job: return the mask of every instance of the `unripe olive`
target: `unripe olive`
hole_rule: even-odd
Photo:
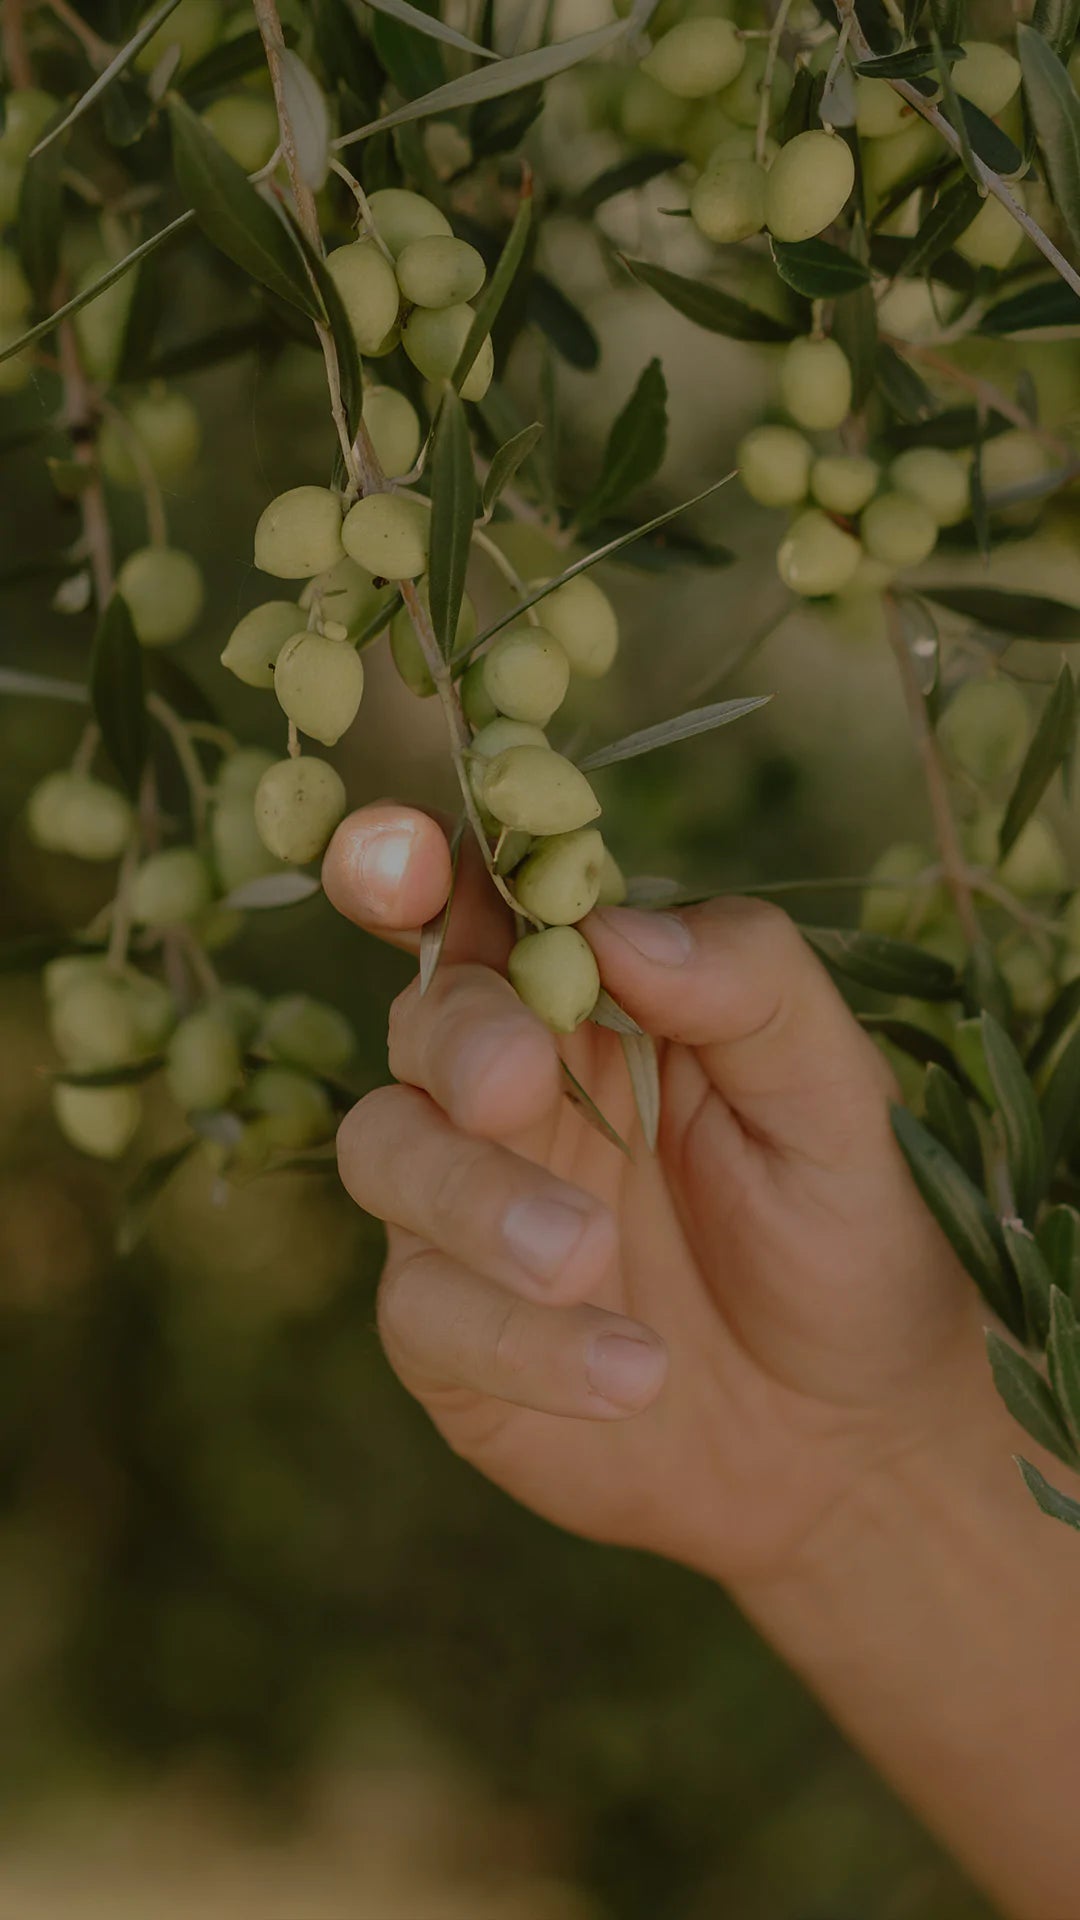
[[[122,1156],[137,1132],[141,1117],[141,1101],[137,1090],[130,1086],[94,1088],[61,1084],[54,1086],[52,1096],[53,1110],[58,1126],[70,1144],[82,1152],[99,1159],[114,1160]]]
[[[178,5],[136,55],[134,65],[138,71],[149,74],[168,51],[175,46],[180,50],[180,67],[189,67],[204,56],[220,39],[222,31],[222,15],[219,0],[180,0]],[[155,9],[143,16],[143,23]]]
[[[553,590],[543,599],[541,617],[544,628],[558,641],[567,657],[572,671],[587,679],[599,679],[610,670],[617,652],[619,635],[617,614],[607,595],[588,574],[579,574]]]
[[[338,495],[329,488],[307,485],[291,489],[276,497],[264,510],[256,526],[254,548],[254,564],[263,571],[282,578],[307,579],[332,569],[343,557],[341,507]]]
[[[550,750],[546,736],[538,726],[497,715],[491,721],[481,726],[470,743],[470,784],[477,800],[483,807],[483,789],[487,769],[486,764],[513,746],[527,745]]]
[[[766,507],[795,506],[804,499],[807,492],[813,449],[803,435],[786,426],[768,425],[751,430],[743,439],[737,448],[736,459],[743,487],[752,499]]]
[[[940,141],[934,129],[919,118],[890,137],[871,140],[861,155],[864,188],[872,200],[882,200],[902,183],[909,180],[913,182],[928,170],[940,156]]]
[[[991,812],[982,816],[975,824],[969,835],[972,859],[979,865],[996,868],[1002,885],[1021,896],[1059,893],[1067,884],[1067,873],[1063,852],[1054,832],[1044,820],[1036,815],[1025,824],[1004,861],[998,862],[997,851],[1001,812]]]
[[[255,879],[279,869],[279,863],[263,844],[256,827],[254,813],[254,790],[244,794],[221,798],[213,809],[210,824],[210,839],[216,873],[223,891],[228,894]],[[267,764],[273,764],[272,756],[266,755]]]
[[[277,147],[279,138],[277,114],[271,101],[249,93],[237,93],[223,96],[209,105],[202,113],[202,120],[227,153],[249,174],[260,171],[269,162]]]
[[[124,850],[132,832],[133,812],[126,796],[87,775],[66,770],[48,776],[32,791],[28,803],[28,830],[36,844],[47,850],[90,860],[115,860]]]
[[[195,624],[202,610],[204,595],[202,574],[196,561],[187,553],[171,547],[149,546],[130,554],[119,570],[116,584],[129,609],[137,637],[144,646],[153,647],[169,644],[183,637]]]
[[[380,604],[388,606],[394,595],[383,588],[376,588],[370,574],[346,554],[334,566],[311,580],[301,591],[299,605],[307,611],[317,599],[322,620],[338,622],[350,633],[358,631],[372,619]]]
[[[524,910],[548,925],[571,925],[582,919],[597,904],[605,855],[602,837],[596,828],[586,828],[544,839],[526,857],[513,875],[513,891]]]
[[[330,638],[313,631],[294,634],[281,649],[274,669],[274,687],[280,705],[290,720],[304,733],[326,745],[333,745],[354,721],[363,694],[364,668],[358,652],[347,640]]]
[[[891,464],[889,478],[894,488],[919,500],[940,527],[955,525],[969,516],[971,510],[969,468],[961,458],[945,449],[930,447],[916,447],[905,450]]]
[[[61,956],[46,964],[42,972],[42,985],[50,1010],[73,987],[100,976],[106,969],[105,955],[101,953],[81,953]]]
[[[820,597],[838,592],[852,577],[861,555],[860,542],[840,528],[820,509],[811,508],[797,516],[777,551],[777,566],[782,580],[792,591],[805,597]]]
[[[474,730],[481,730],[496,719],[498,711],[484,684],[483,663],[482,659],[474,662],[466,671],[460,683],[460,699],[465,718]]]
[[[626,77],[619,110],[621,128],[626,137],[636,142],[668,147],[681,145],[682,131],[688,120],[686,104],[639,68]]]
[[[868,554],[889,566],[902,567],[917,566],[927,559],[937,542],[937,523],[924,505],[907,494],[887,492],[870,502],[860,520],[860,536]]]
[[[238,907],[231,907],[222,902],[216,902],[192,924],[192,931],[199,944],[210,954],[232,944],[244,930],[246,922],[244,913]]]
[[[402,344],[410,360],[427,379],[437,381],[450,377],[456,365],[473,322],[473,311],[468,305],[455,305],[440,309],[416,308],[402,330]],[[483,338],[474,361],[461,386],[461,397],[467,401],[479,401],[486,394],[494,373],[494,356],[490,333]]]
[[[368,202],[379,236],[395,260],[410,242],[432,235],[450,236],[452,232],[449,222],[438,208],[422,195],[400,188],[382,188],[369,195]]]
[[[984,441],[981,454],[982,485],[992,507],[1008,524],[1021,525],[1038,516],[1041,503],[1038,499],[1018,502],[1006,509],[994,509],[993,497],[1042,478],[1052,468],[1053,460],[1048,449],[1035,435],[1021,430],[1009,430]]]
[[[951,68],[951,79],[956,92],[992,119],[1001,113],[1019,90],[1021,79],[1020,62],[1002,46],[986,41],[968,40],[963,42],[963,56]]]
[[[765,222],[766,172],[753,158],[728,158],[708,167],[691,190],[690,207],[692,219],[702,233],[715,242],[732,243],[741,241],[760,231]]]
[[[274,664],[285,642],[293,636],[302,622],[302,616],[295,603],[275,600],[263,603],[244,615],[233,629],[221,655],[222,664],[248,686],[269,689],[274,683]]]
[[[264,844],[277,858],[292,864],[305,864],[321,855],[347,809],[345,787],[335,769],[323,760],[305,754],[277,762],[261,777],[255,796],[255,821]]]
[[[570,667],[566,654],[556,639],[545,628],[522,626],[509,629],[498,637],[484,657],[484,685],[499,711],[509,717],[543,727],[562,703],[569,685]]]
[[[50,1009],[50,1026],[55,1047],[69,1066],[79,1072],[99,1071],[127,1064],[141,1057],[146,1050],[141,1038],[135,999],[123,977],[103,969],[76,981],[56,997]]]
[[[1029,732],[1028,704],[1014,680],[1003,678],[970,680],[961,686],[944,711],[939,726],[939,735],[958,764],[982,783],[992,784],[1017,769],[1026,749]]]
[[[973,264],[1002,270],[1012,262],[1024,239],[1023,230],[1005,206],[989,195],[972,222],[953,242],[956,251]],[[1023,208],[1025,202],[1024,188],[1017,182],[1010,182],[1010,191]]]
[[[128,435],[133,434],[141,444],[147,463],[161,480],[173,480],[191,468],[197,458],[201,444],[201,424],[195,407],[185,395],[163,389],[135,399],[126,410],[127,430],[107,418],[100,436],[99,450],[102,467],[107,476],[117,484],[135,488],[142,484],[140,471]]]
[[[587,779],[573,763],[546,746],[516,744],[498,755],[485,766],[482,789],[484,805],[500,824],[544,836],[572,831],[588,824],[600,815],[600,806]]]
[[[815,500],[828,511],[848,516],[857,515],[871,498],[877,486],[880,470],[876,462],[865,456],[820,456],[813,463],[810,479],[810,490]]]
[[[378,352],[397,319],[400,295],[393,268],[373,239],[360,239],[336,249],[327,256],[327,268],[338,289],[359,350],[364,355]]]
[[[860,926],[866,931],[897,938],[912,938],[929,915],[935,891],[932,887],[921,888],[870,886],[862,894]],[[915,843],[902,842],[889,847],[875,862],[870,871],[873,879],[895,882],[913,880],[933,865],[932,858],[925,848]]]
[[[26,161],[60,106],[54,96],[40,89],[29,87],[13,89],[5,93],[3,130],[0,136],[0,149],[5,159],[21,167]]]
[[[727,162],[735,160],[757,160],[756,127],[731,125],[715,142],[706,157],[703,172],[714,172]],[[779,144],[772,135],[767,135],[761,162],[767,170],[780,150]]]
[[[724,89],[736,78],[746,59],[746,43],[738,36],[733,22],[723,18],[701,18],[683,21],[661,37],[641,64],[642,70],[672,94],[681,99],[697,99]]]
[[[373,576],[390,580],[415,579],[425,571],[430,530],[430,509],[426,503],[389,492],[379,492],[362,497],[352,506],[343,524],[341,536],[349,556]]]
[[[487,274],[483,256],[472,246],[459,238],[442,235],[430,235],[407,243],[396,259],[396,278],[402,294],[411,305],[436,309],[469,301],[482,287]]]
[[[170,1040],[166,1055],[165,1077],[171,1094],[184,1112],[212,1111],[226,1106],[242,1084],[243,1073],[240,1049],[234,1027],[225,1009],[211,1003],[189,1015],[179,1023]]]
[[[526,936],[513,947],[508,962],[508,975],[521,1000],[557,1033],[571,1033],[592,1013],[600,988],[600,975],[594,956],[584,937],[572,926],[556,926]]]
[[[264,1001],[258,991],[247,985],[236,983],[223,986],[211,1004],[227,1018],[235,1034],[241,1049],[246,1049],[255,1036],[264,1014]]]
[[[203,857],[193,847],[177,847],[150,854],[136,871],[131,888],[130,905],[133,920],[138,925],[158,927],[182,924],[196,919],[211,903],[213,895],[209,870]]]
[[[395,616],[390,627],[391,654],[401,678],[414,694],[424,699],[434,694],[435,687],[408,609],[403,607]],[[477,624],[475,609],[469,595],[463,595],[455,631],[454,652],[468,647],[476,636]],[[418,585],[418,593],[425,610],[430,613],[429,583],[425,577]]]
[[[262,775],[276,762],[276,757],[265,748],[247,747],[235,750],[223,758],[218,770],[216,785],[216,795],[219,800],[244,798],[252,799]]]
[[[609,849],[605,847],[602,861],[596,905],[601,906],[621,905],[627,897],[627,883],[620,867]]]
[[[129,995],[136,1034],[136,1051],[139,1056],[156,1053],[173,1029],[177,1014],[176,1004],[169,988],[161,981],[133,968],[128,968],[122,977]]]
[[[31,290],[16,253],[8,246],[0,246],[0,322],[6,323],[21,320],[32,304]]]
[[[398,478],[410,471],[416,460],[421,440],[421,427],[418,415],[406,397],[394,388],[383,386],[367,389],[363,400],[362,417],[383,472],[390,478]]]
[[[854,80],[856,117],[855,126],[861,139],[877,139],[890,137],[904,130],[912,122],[913,110],[886,80],[857,75]]]
[[[733,150],[719,153],[717,148],[736,135],[743,136],[748,130],[737,128],[715,99],[701,101],[688,110],[657,87],[661,96],[681,111],[676,145],[680,147],[692,164],[703,171],[714,158],[752,157],[754,138],[751,132],[749,149],[744,143]]]
[[[878,318],[881,329],[907,341],[920,342],[935,338],[957,310],[962,298],[955,290],[936,280],[895,279],[878,301]]]
[[[803,241],[823,231],[840,215],[853,189],[855,174],[851,150],[841,137],[814,128],[796,136],[782,147],[766,177],[766,225],[777,240],[792,242]]]
[[[998,954],[999,965],[1008,987],[1013,1004],[1019,1013],[1032,1017],[1039,1016],[1046,1011],[1055,996],[1056,986],[1053,970],[1045,958],[1031,942],[1025,941]]]
[[[266,1122],[262,1136],[276,1149],[297,1149],[316,1144],[331,1137],[335,1129],[333,1112],[322,1086],[305,1074],[283,1065],[271,1065],[253,1074],[247,1093],[246,1106]]]
[[[852,378],[850,365],[838,342],[829,338],[819,339],[807,336],[791,340],[780,362],[779,381],[784,406],[799,426],[824,432],[839,426],[851,410]]]
[[[735,79],[718,96],[718,106],[738,126],[757,129],[767,56],[764,44],[750,42],[747,46],[746,59]],[[778,60],[774,65],[770,89],[769,120],[775,120],[787,104],[792,88],[792,72],[785,62]]]
[[[332,1077],[347,1065],[354,1051],[355,1039],[350,1022],[337,1008],[310,996],[298,993],[277,998],[268,1005],[260,1030],[259,1042],[274,1058],[286,1064],[318,1075]]]
[[[113,283],[85,305],[72,318],[82,363],[87,373],[103,384],[110,384],[116,376],[135,287],[135,275],[128,273]],[[76,280],[75,293],[82,293],[99,279],[114,263],[103,256],[88,263]]]

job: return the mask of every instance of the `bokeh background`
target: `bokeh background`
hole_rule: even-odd
[[[179,1123],[163,1101],[127,1163],[104,1172],[63,1145],[48,1114],[49,1050],[38,983],[8,970],[0,992],[0,1920],[427,1920],[975,1920],[989,1911],[714,1588],[682,1570],[565,1537],[519,1509],[448,1454],[382,1362],[372,1318],[382,1238],[324,1172],[284,1175],[221,1193],[199,1158],[172,1182],[134,1255],[114,1253],[114,1213],[141,1157],[173,1143]],[[625,638],[617,675],[580,704],[579,722],[597,742],[725,690],[774,692],[772,706],[738,726],[603,774],[605,828],[625,867],[707,889],[861,874],[888,841],[923,829],[922,805],[890,662],[866,605],[837,618],[787,617],[768,558],[778,530],[731,485],[690,516],[691,529],[739,556],[726,568],[611,566],[600,576],[621,610]],[[331,444],[318,357],[297,345],[183,380],[207,426],[199,468],[168,501],[172,538],[203,559],[210,610],[182,665],[243,738],[275,741],[275,707],[220,673],[216,656],[235,617],[261,595],[249,558],[254,518],[276,490],[326,476]],[[556,212],[543,233],[543,262],[587,315],[602,346],[596,373],[554,359],[564,483],[573,495],[593,474],[606,429],[650,354],[661,355],[672,399],[668,458],[641,511],[690,495],[721,474],[771,394],[772,355],[700,334],[614,271],[594,232]],[[47,559],[78,530],[21,431],[45,424],[57,397],[47,374],[4,413],[3,661],[77,679],[85,664],[86,622],[51,610]],[[386,1008],[411,968],[338,920],[321,899],[255,916],[219,961],[225,977],[324,994],[354,1020],[356,1093],[384,1080]],[[99,874],[32,850],[21,819],[27,789],[74,744],[82,719],[74,706],[0,700],[0,933],[4,940],[84,922],[104,898]],[[359,722],[336,754],[354,803],[392,793],[437,805],[451,797],[437,714],[411,699],[377,649]],[[701,260],[662,180],[603,209],[608,238],[694,271]],[[534,134],[553,171],[585,178],[618,153],[589,124],[583,87],[559,84]],[[179,337],[233,296],[228,276],[188,255],[165,270],[166,324]],[[1080,600],[1065,524],[1043,538],[1039,586]],[[505,373],[510,392],[533,418],[542,350],[526,332]],[[855,895],[826,889],[791,899],[804,918],[837,925],[855,912]],[[120,550],[142,539],[137,499],[115,498]],[[1065,412],[1077,374],[1072,346],[1053,359]],[[472,585],[482,606],[494,585],[480,566]]]

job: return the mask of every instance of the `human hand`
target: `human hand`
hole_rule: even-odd
[[[574,1531],[679,1558],[734,1586],[782,1575],[863,1475],[931,1440],[979,1341],[974,1294],[912,1187],[889,1127],[890,1073],[786,915],[758,901],[727,899],[675,915],[604,909],[583,924],[609,993],[659,1042],[663,1109],[656,1155],[642,1143],[618,1038],[589,1024],[559,1043],[516,998],[501,970],[514,935],[483,874],[463,861],[442,961],[426,995],[410,984],[391,1009],[389,1063],[398,1083],[366,1096],[342,1124],[338,1155],[347,1190],[390,1228],[378,1319],[390,1362],[454,1449],[524,1503]],[[343,822],[325,858],[326,893],[347,917],[409,948],[446,899],[451,869],[443,831],[427,816],[389,805],[367,807]],[[559,1053],[634,1151],[629,1161],[569,1104]]]

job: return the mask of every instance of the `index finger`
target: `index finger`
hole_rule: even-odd
[[[322,876],[327,898],[346,918],[409,952],[418,951],[421,928],[443,910],[451,889],[453,865],[444,824],[420,810],[387,801],[366,806],[349,815],[337,829],[324,857]],[[475,960],[502,966],[514,939],[508,913],[494,891],[472,836],[465,828],[444,951],[447,960]]]

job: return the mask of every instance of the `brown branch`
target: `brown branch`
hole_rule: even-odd
[[[0,32],[4,62],[10,87],[14,89],[30,89],[35,81],[24,38],[24,0],[2,0],[0,7]]]

